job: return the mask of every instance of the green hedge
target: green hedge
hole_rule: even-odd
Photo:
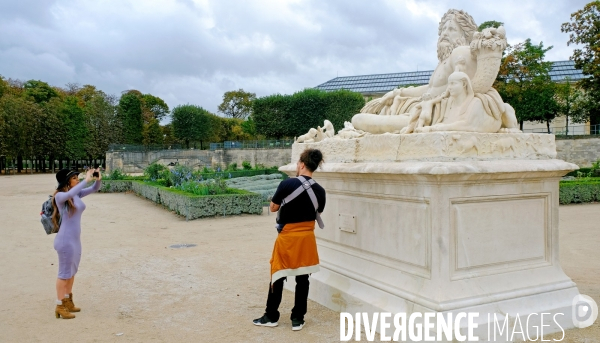
[[[589,181],[581,180],[582,181],[561,181],[559,191],[559,200],[560,204],[581,203],[585,203],[597,201],[600,201],[600,180],[593,180]]]
[[[232,194],[201,196],[191,194],[181,191],[141,181],[123,181],[109,180],[103,182],[100,192],[122,192],[130,190],[141,196],[160,204],[180,215],[184,216],[189,220],[198,218],[222,215],[233,215],[245,213],[252,214],[262,214],[263,210],[262,198],[261,195],[241,190],[232,190]]]
[[[272,95],[259,98],[253,101],[253,118],[256,124],[257,133],[273,138],[294,137],[307,133],[310,128],[315,128],[322,125],[326,118],[331,121],[336,132],[344,128],[344,121],[350,121],[353,115],[357,114],[365,104],[364,99],[360,93],[344,90],[328,92],[317,89],[307,89],[290,95]]]
[[[103,178],[101,187],[99,191],[101,192],[108,193],[113,193],[126,192],[131,190],[131,185],[132,181],[130,180],[104,180]]]
[[[287,174],[281,172],[274,168],[268,168],[270,169],[248,170],[230,171],[226,171],[211,173],[196,173],[193,175],[197,178],[203,177],[201,178],[205,180],[207,179],[222,178],[227,179],[231,178],[246,177],[261,175],[280,174],[286,178]]]

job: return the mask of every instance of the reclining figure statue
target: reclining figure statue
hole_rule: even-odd
[[[439,63],[431,77],[428,85],[396,89],[387,93],[381,98],[370,101],[351,119],[355,129],[375,134],[380,133],[404,133],[436,131],[466,131],[495,133],[500,132],[520,132],[514,110],[509,104],[504,103],[499,94],[492,86],[498,72],[503,51],[506,46],[506,34],[503,27],[486,29],[477,33],[477,25],[467,12],[451,9],[443,17],[439,25],[438,54]],[[456,95],[460,88],[466,92],[466,98]],[[456,106],[460,100],[460,111]],[[452,87],[449,82],[456,83]]]

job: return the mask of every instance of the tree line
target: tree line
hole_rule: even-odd
[[[522,130],[524,121],[545,122],[550,133],[550,122],[558,116],[566,116],[566,135],[569,123],[584,123],[588,122],[592,125],[600,124],[600,63],[600,1],[593,1],[584,6],[584,8],[571,14],[570,21],[561,25],[561,31],[569,34],[567,45],[577,44],[581,46],[575,49],[570,59],[574,61],[575,68],[582,71],[584,78],[577,81],[566,78],[554,83],[550,76],[552,62],[545,61],[545,54],[554,47],[544,47],[543,41],[535,45],[530,38],[521,43],[507,47],[501,63],[500,70],[494,85],[505,102],[513,106]],[[480,25],[479,30],[489,27],[498,27],[504,23],[496,21],[488,21]]]
[[[43,173],[48,169],[102,165],[111,144],[167,147],[182,144],[191,145],[204,141],[239,140],[252,138],[243,119],[219,117],[195,105],[179,105],[171,112],[167,104],[160,98],[151,94],[144,94],[137,90],[126,90],[118,97],[104,92],[91,85],[68,84],[64,87],[54,87],[45,82],[37,80],[22,81],[0,77],[0,170],[13,165],[19,173],[26,167]],[[172,122],[165,125],[159,123],[172,116]]]
[[[40,80],[22,81],[0,77],[0,171],[10,163],[21,173],[25,160],[33,168],[40,171],[56,167],[90,165],[102,163],[111,144],[128,144],[148,147],[155,146],[170,147],[181,145],[187,148],[208,148],[208,142],[221,142],[226,140],[275,139],[296,137],[322,124],[325,119],[330,120],[337,131],[365,105],[361,94],[343,90],[328,92],[315,89],[306,89],[290,95],[276,94],[257,98],[255,94],[240,89],[226,92],[217,110],[223,117],[212,113],[198,105],[188,104],[177,106],[171,110],[161,98],[135,90],[124,91],[120,96],[110,95],[91,85],[68,84],[64,87],[54,87]],[[571,15],[569,22],[562,24],[561,30],[569,34],[568,44],[577,44],[572,57],[576,68],[582,70],[585,78],[577,82],[569,81],[554,83],[550,77],[551,63],[544,60],[546,54],[552,47],[544,47],[543,42],[535,44],[529,39],[508,48],[502,59],[500,70],[494,86],[506,102],[514,107],[522,129],[523,121],[536,121],[550,123],[555,117],[565,115],[570,122],[600,124],[600,58],[600,1],[594,1]],[[482,24],[479,29],[501,26],[502,22],[490,21]],[[161,125],[168,118],[170,123]]]

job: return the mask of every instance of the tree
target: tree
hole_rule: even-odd
[[[495,21],[491,20],[493,21],[486,21],[479,25],[478,30],[480,32],[487,28],[494,27],[492,28],[497,28],[504,25],[504,23],[502,22]]]
[[[66,140],[64,150],[64,156],[72,160],[82,159],[86,157],[85,145],[88,135],[84,111],[79,105],[78,99],[74,96],[67,96],[63,102],[61,111],[64,119],[66,131]]]
[[[142,111],[146,122],[148,125],[154,119],[159,122],[166,117],[169,113],[169,108],[167,104],[160,98],[149,94],[144,94],[141,98]]]
[[[565,133],[567,136],[569,133],[569,121],[574,122],[586,122],[588,115],[588,101],[585,92],[575,86],[568,78],[565,83],[559,84],[556,85],[556,94],[555,94],[557,106],[557,116],[565,116],[566,120]]]
[[[60,94],[57,91],[46,83],[41,81],[30,80],[24,83],[25,94],[33,99],[37,103],[48,102],[51,98],[56,97]]]
[[[240,124],[243,131],[243,132],[251,138],[256,138],[257,134],[256,127],[256,123],[251,115],[247,119]]]
[[[86,155],[91,159],[99,159],[103,160],[108,149],[111,143],[116,143],[120,141],[120,126],[117,119],[117,110],[115,97],[107,94],[90,85],[84,85],[76,94],[82,103],[88,136],[85,142],[85,147]]]
[[[494,86],[505,101],[514,108],[522,130],[524,121],[533,121],[546,122],[548,127],[551,120],[557,115],[557,105],[555,99],[555,85],[550,78],[549,72],[553,63],[544,61],[544,56],[552,47],[544,48],[542,41],[537,45],[532,44],[529,38],[525,42],[508,47],[507,55],[503,57],[497,79]]]
[[[163,137],[163,144],[171,146],[175,144],[179,144],[179,140],[175,137],[173,130],[172,123],[170,123],[163,126],[161,126],[161,130]]]
[[[570,17],[571,21],[562,24],[561,31],[569,34],[569,39],[566,45],[576,44],[582,47],[574,49],[571,59],[575,62],[575,68],[581,69],[583,74],[587,77],[579,81],[579,85],[585,90],[590,98],[594,99],[596,103],[600,102],[600,1],[592,1],[586,5],[580,10],[572,13]],[[590,124],[600,124],[600,107],[594,106],[589,109],[589,116]]]
[[[42,165],[42,171],[45,171],[45,165],[44,160],[48,159],[50,162],[49,168],[54,169],[54,162],[56,157],[64,157],[67,132],[66,121],[62,112],[63,100],[57,97],[51,99],[46,103],[39,104],[41,111],[34,119],[33,153],[38,161],[38,165]]]
[[[35,126],[32,124],[40,113],[39,107],[34,102],[23,97],[8,94],[0,98],[0,116],[2,116],[2,132],[0,132],[0,138],[4,149],[3,154],[12,159],[17,158],[17,168],[20,173],[23,168],[23,157],[32,157],[33,139]]]
[[[118,108],[123,127],[123,138],[125,144],[142,144],[143,138],[143,120],[141,103],[139,93],[138,91],[127,91],[120,97]]]
[[[143,142],[145,146],[158,145],[163,145],[163,134],[161,128],[157,119],[152,118],[150,123],[144,126],[143,138]]]
[[[218,139],[218,133],[221,128],[219,126],[220,122],[220,118],[199,106],[186,104],[175,107],[172,112],[172,124],[174,136],[185,143],[186,147],[190,148],[190,143],[199,142],[201,150],[203,147],[203,142],[205,141]]]
[[[223,102],[219,105],[218,110],[219,112],[224,114],[227,117],[233,118],[244,119],[248,117],[251,113],[252,109],[252,103],[256,98],[256,94],[254,93],[245,92],[243,89],[240,89],[236,91],[229,91],[224,93],[223,98]]]

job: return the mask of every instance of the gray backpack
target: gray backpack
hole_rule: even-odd
[[[298,176],[297,179],[301,181],[302,185],[298,187],[295,191],[282,200],[282,202],[277,214],[277,222],[280,218],[280,212],[284,205],[288,203],[297,197],[305,191],[307,192],[315,209],[316,215],[316,220],[320,228],[324,230],[324,224],[321,218],[320,214],[317,210],[319,206],[318,201],[314,192],[311,187],[316,183],[313,179],[307,180],[302,176]],[[283,228],[282,224],[276,224],[275,228],[280,233]]]
[[[62,220],[62,216],[59,218],[58,227],[55,227],[52,221],[52,217],[54,209],[52,204],[53,200],[53,196],[49,195],[49,198],[43,203],[41,213],[40,212],[41,218],[41,222],[47,234],[48,235],[53,233],[57,233],[60,227]],[[65,207],[63,213],[66,213],[67,207],[65,201]]]

